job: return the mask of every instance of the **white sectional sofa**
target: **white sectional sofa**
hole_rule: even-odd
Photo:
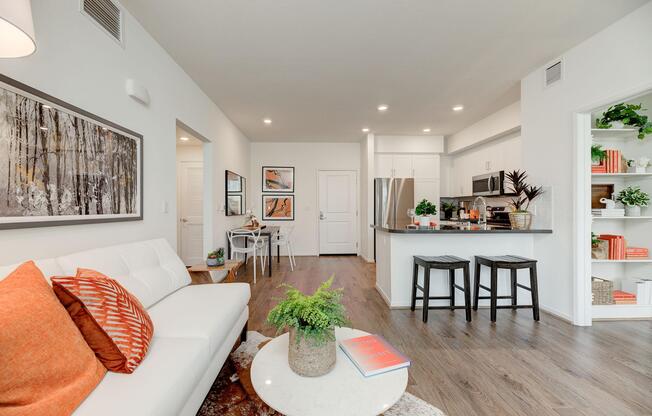
[[[35,260],[47,278],[57,275],[74,275],[78,267],[94,269],[117,280],[141,301],[147,309],[154,324],[154,336],[147,357],[132,374],[107,373],[103,380],[73,414],[86,416],[143,415],[195,415],[240,334],[245,334],[248,317],[249,285],[241,283],[213,284],[190,286],[191,279],[184,265],[165,239],[158,239],[108,247],[76,253],[52,259]],[[0,280],[9,274],[18,265],[0,266]]]

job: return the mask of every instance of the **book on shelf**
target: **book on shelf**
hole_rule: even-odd
[[[608,172],[607,171],[606,165],[604,160],[602,161],[601,161],[599,165],[592,165],[591,170],[592,173],[600,174],[604,174]]]
[[[628,278],[621,281],[621,285],[622,291],[628,293],[635,294],[636,300],[636,304],[643,305],[648,305],[652,304],[652,279],[632,279]]]
[[[388,343],[385,339],[378,335],[369,335],[340,341],[340,347],[347,356],[365,377],[372,376],[410,366],[410,360]]]
[[[648,259],[649,257],[649,252],[647,248],[637,247],[627,247],[626,250],[626,258],[629,259]]]
[[[620,150],[610,149],[606,149],[606,156],[605,161],[606,169],[606,173],[621,173],[626,171],[626,164],[623,158],[622,154]]]
[[[607,217],[624,217],[625,215],[625,210],[623,209],[592,209],[592,215],[594,216]]]
[[[624,237],[620,235],[602,234],[598,236],[598,239],[608,241],[608,260],[622,260],[626,259],[626,243]]]
[[[616,304],[637,304],[636,295],[632,293],[627,292],[620,290],[614,290],[612,293],[615,305]]]

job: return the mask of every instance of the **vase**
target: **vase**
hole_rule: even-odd
[[[295,328],[290,328],[289,337],[288,363],[290,367],[296,374],[306,377],[316,377],[324,375],[328,373],[334,368],[336,360],[336,345],[334,333],[334,329],[332,330],[332,341],[326,341],[322,343],[317,343],[313,339],[303,337],[299,339]]]
[[[509,213],[509,217],[512,229],[519,230],[526,230],[530,229],[532,220],[532,213],[525,211],[515,211]]]
[[[417,218],[420,227],[429,227],[430,225],[430,216],[428,215],[424,215],[426,216],[418,216]]]
[[[641,207],[639,206],[635,206],[625,205],[625,216],[630,217],[636,217],[641,216]]]
[[[218,266],[218,259],[216,258],[207,258],[206,261],[206,265],[209,267],[214,267]]]
[[[625,126],[623,122],[621,121],[613,121],[611,122],[610,122],[612,130],[613,129],[623,129]]]

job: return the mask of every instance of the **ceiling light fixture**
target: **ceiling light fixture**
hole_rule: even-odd
[[[382,104],[380,105],[378,105],[377,109],[379,110],[377,111],[383,112],[388,110],[388,105]]]
[[[452,108],[453,111],[462,111],[464,108],[464,106],[462,105],[457,105]]]
[[[179,140],[186,142],[184,141],[189,141],[189,138],[184,136],[185,137],[180,137]]]
[[[429,128],[424,128],[423,131],[423,133],[430,133],[431,131],[431,129]]]
[[[262,120],[264,121],[263,122],[268,125],[272,123],[272,120],[270,118],[266,118]]]
[[[366,133],[370,132],[370,129],[368,128],[362,128],[362,132]]]
[[[0,38],[2,41],[0,44],[0,58],[15,58],[24,57],[32,54],[36,49],[33,20],[30,0],[13,0],[0,2]]]

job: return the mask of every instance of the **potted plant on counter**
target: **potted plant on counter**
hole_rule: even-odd
[[[454,203],[448,202],[442,202],[441,207],[442,205],[442,210],[444,213],[444,219],[447,220],[451,219],[453,215],[453,213],[457,207]]]
[[[206,261],[206,265],[210,267],[214,267],[224,265],[224,248],[219,248],[219,249],[212,251],[208,253]]]
[[[637,137],[642,140],[647,135],[652,133],[652,123],[648,121],[648,116],[639,114],[638,111],[642,109],[642,104],[637,105],[631,104],[620,103],[610,107],[603,113],[602,118],[596,119],[596,128],[601,129],[621,129],[625,127],[629,127],[638,128],[638,133]]]
[[[641,207],[648,207],[650,199],[648,194],[644,192],[638,186],[634,187],[630,186],[621,191],[616,199],[625,206],[625,215],[629,217],[636,217],[641,215]]]
[[[510,204],[514,210],[509,213],[510,222],[513,229],[528,229],[531,227],[532,215],[528,210],[531,202],[543,193],[542,187],[532,186],[526,182],[527,174],[525,171],[515,170],[514,171],[505,173],[509,187],[509,191],[513,194]]]
[[[314,377],[326,374],[332,370],[335,364],[336,356],[335,328],[349,324],[345,309],[341,302],[343,289],[331,289],[334,277],[332,276],[325,282],[311,295],[305,295],[296,288],[286,284],[281,286],[286,287],[285,299],[281,300],[269,313],[267,319],[268,323],[277,328],[278,333],[289,327],[289,341],[288,362],[291,369],[300,376]]]
[[[436,205],[430,202],[426,199],[424,199],[415,207],[415,213],[421,227],[426,227],[430,226],[431,216],[438,214]]]

